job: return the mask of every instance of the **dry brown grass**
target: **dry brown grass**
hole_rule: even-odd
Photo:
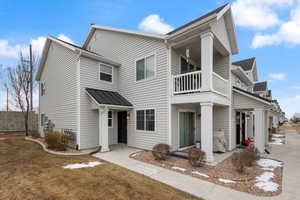
[[[283,130],[296,130],[299,134],[300,132],[300,124],[293,124],[289,126],[285,125],[281,126],[280,129]]]
[[[86,199],[90,200],[97,199],[172,199],[197,199],[197,198],[141,175],[109,163],[102,161],[104,164],[91,168],[85,168],[73,170],[65,169],[61,167],[69,164],[81,162],[95,161],[96,159],[90,156],[56,156],[45,153],[38,144],[33,143],[29,141],[25,141],[22,136],[8,135],[0,135],[0,138],[6,138],[0,140],[0,199],[19,200],[30,200],[34,199],[43,200],[61,200],[74,199],[72,200]]]

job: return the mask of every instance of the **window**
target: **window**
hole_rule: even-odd
[[[198,67],[194,68],[196,67],[192,64],[191,63],[187,63],[187,61],[182,55],[181,58],[181,62],[180,60],[181,66],[181,74],[192,72],[197,70],[201,70],[201,67]]]
[[[155,131],[155,110],[153,109],[148,109],[146,110],[137,110],[136,113],[136,129],[138,130],[151,131]]]
[[[108,127],[111,128],[113,127],[113,115],[112,111],[108,111]]]
[[[110,82],[112,82],[112,74],[113,74],[112,70],[113,70],[111,66],[106,65],[102,64],[100,64],[100,80]]]
[[[40,84],[40,92],[41,96],[44,96],[45,94],[45,83],[44,82]]]
[[[150,79],[148,78],[154,77],[155,73],[155,57],[154,55],[144,58],[137,61],[136,62],[136,79],[137,81],[145,79]]]

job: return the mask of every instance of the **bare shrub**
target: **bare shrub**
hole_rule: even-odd
[[[161,144],[157,144],[153,147],[152,154],[154,156],[155,160],[166,160],[168,155],[170,152],[170,146],[167,144],[159,143]]]
[[[189,150],[188,155],[188,159],[190,164],[194,167],[198,167],[203,165],[204,160],[205,156],[205,152],[201,151],[202,150],[195,148],[193,148]]]
[[[47,144],[49,149],[61,151],[65,151],[67,149],[68,139],[68,135],[58,132],[48,132],[50,133],[46,133],[45,137],[45,141]]]
[[[252,167],[254,164],[260,157],[258,150],[255,148],[247,148],[240,152],[235,152],[232,156],[232,163],[234,167],[235,167],[238,172],[243,173],[245,172],[245,168],[248,167]]]

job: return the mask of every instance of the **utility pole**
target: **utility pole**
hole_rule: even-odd
[[[29,47],[30,59],[30,111],[34,110],[33,109],[33,65],[32,50],[32,46],[30,43]]]

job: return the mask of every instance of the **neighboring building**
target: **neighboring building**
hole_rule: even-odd
[[[57,130],[71,130],[76,134],[78,149],[86,149],[101,146],[101,151],[108,151],[110,144],[125,143],[129,146],[145,149],[151,149],[156,143],[168,143],[173,150],[181,149],[194,145],[195,141],[201,141],[201,149],[206,152],[207,161],[213,161],[213,134],[220,129],[225,133],[227,151],[233,150],[246,137],[237,129],[245,131],[245,121],[252,119],[250,127],[255,127],[255,131],[249,127],[249,136],[254,137],[256,146],[262,151],[267,142],[266,138],[268,131],[267,114],[271,107],[271,100],[253,93],[253,85],[258,79],[255,58],[246,69],[241,63],[231,63],[231,57],[238,53],[237,40],[230,5],[227,4],[164,35],[92,25],[89,33],[82,47],[76,46],[52,37],[48,37],[42,54],[39,68],[36,79],[40,82],[39,110],[40,114],[39,127],[41,134],[48,128],[47,122],[51,121],[52,127]]]

